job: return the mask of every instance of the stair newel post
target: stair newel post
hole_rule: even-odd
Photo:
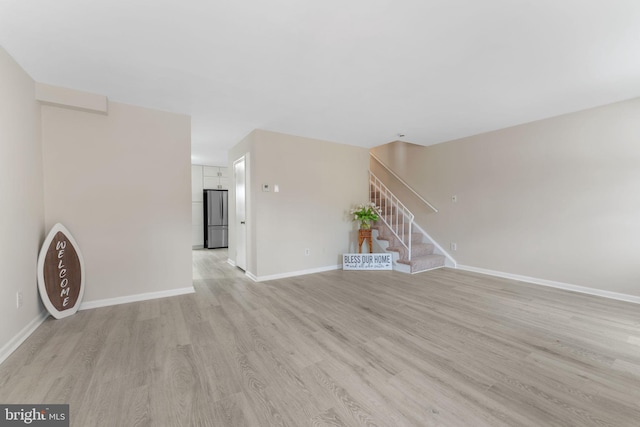
[[[375,202],[376,206],[379,206],[380,202],[380,195],[379,188],[377,184],[377,182],[374,183],[374,188],[375,194],[374,192]]]
[[[394,204],[395,209],[393,213],[393,217],[395,221],[395,228],[396,232],[399,230],[398,225],[398,205],[396,200],[395,206]]]
[[[406,234],[405,228],[406,216],[403,212],[402,228],[403,236],[403,241],[406,242]],[[410,246],[409,249],[409,254],[408,252],[409,259],[410,261]]]
[[[405,229],[404,218],[405,220],[404,212],[403,212],[401,224],[398,225],[400,225],[402,229],[402,233],[401,234],[403,243],[406,243]]]
[[[402,240],[403,244],[405,241],[405,237],[404,222],[405,216],[403,211],[402,216],[402,221],[398,220],[399,222],[399,228],[398,226],[399,230],[401,226],[402,231],[401,236],[402,236]]]
[[[389,198],[386,189],[385,191],[385,218],[388,218],[388,214],[390,206],[389,202]]]
[[[411,261],[412,241],[412,222],[413,221],[409,222],[408,233],[409,238],[408,241],[408,260]]]

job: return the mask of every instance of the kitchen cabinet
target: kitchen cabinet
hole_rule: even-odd
[[[229,189],[229,184],[230,182],[227,167],[223,167],[203,166],[203,179],[204,189]]]

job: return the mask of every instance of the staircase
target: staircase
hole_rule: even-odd
[[[380,246],[387,251],[395,253],[394,258],[394,269],[403,272],[412,274],[443,267],[445,266],[446,256],[435,253],[435,245],[429,242],[427,236],[415,228],[413,221],[413,215],[381,182],[376,176],[371,173],[370,186],[370,201],[375,204],[380,219],[372,224],[372,229],[377,231],[377,237],[374,233]]]

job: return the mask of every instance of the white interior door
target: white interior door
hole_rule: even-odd
[[[246,212],[246,179],[245,156],[234,162],[234,169],[236,205],[236,213],[235,218],[236,224],[236,240],[235,244],[236,250],[236,266],[246,271],[247,256],[246,255],[247,247]]]

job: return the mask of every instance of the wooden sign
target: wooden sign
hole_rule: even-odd
[[[58,320],[76,313],[80,305],[84,290],[84,262],[76,241],[66,228],[58,222],[50,231],[42,246],[38,260],[38,285],[42,301],[51,315]]]
[[[343,254],[343,270],[392,270],[392,254],[388,253],[381,253],[365,254],[360,253],[356,254]]]

